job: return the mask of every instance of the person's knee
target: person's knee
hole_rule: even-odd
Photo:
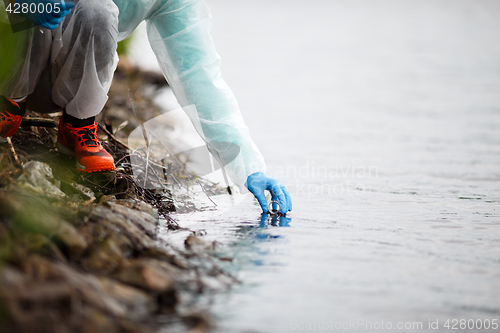
[[[71,39],[72,43],[79,42],[85,48],[89,46],[89,43],[93,43],[93,49],[96,54],[96,64],[99,69],[107,65],[113,59],[117,45],[118,23],[118,16],[119,12],[117,7],[112,0],[87,0],[78,2],[73,11],[71,20],[73,21],[72,35]]]
[[[116,30],[118,23],[118,16],[119,12],[117,7],[112,0],[86,0],[84,1],[80,1],[75,8],[75,15],[80,23],[81,24],[89,28],[96,28],[100,30],[115,28]]]
[[[88,35],[105,32],[109,32],[112,34],[117,34],[118,18],[119,10],[112,0],[86,0],[84,1],[79,1],[75,7],[73,13],[75,24],[78,28],[79,32]]]

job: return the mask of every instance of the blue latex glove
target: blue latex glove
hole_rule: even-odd
[[[263,212],[268,213],[268,204],[265,195],[265,190],[271,191],[272,201],[279,201],[282,215],[292,210],[292,203],[289,191],[276,179],[261,172],[258,172],[248,176],[245,185],[251,193],[253,193],[262,208]],[[275,210],[277,207],[273,207]]]
[[[18,0],[15,2],[20,4],[20,14],[36,24],[51,30],[56,29],[66,15],[70,13],[75,4],[69,1],[69,2],[53,0]],[[23,3],[28,5],[26,13],[23,12]],[[38,9],[42,9],[43,6],[43,11],[38,11]],[[33,11],[30,9],[37,9]]]

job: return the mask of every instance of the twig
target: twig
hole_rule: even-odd
[[[38,127],[55,128],[58,126],[58,122],[54,120],[46,118],[25,117],[22,121],[21,126],[24,127],[28,127],[33,126]]]
[[[100,124],[98,124],[99,129],[103,130],[112,140],[121,145],[128,150],[130,150],[129,146],[124,143],[117,138],[103,126]]]
[[[114,135],[115,133],[115,135],[122,129],[128,125],[129,121],[127,120],[126,120],[120,124],[113,132]]]
[[[13,145],[10,137],[8,137],[6,138],[9,145],[10,150],[12,153],[15,161],[18,166],[22,168],[22,163],[21,163]]]
[[[147,178],[148,178],[149,162],[150,147],[150,143],[151,137],[147,138],[146,136],[145,138],[147,147],[146,160],[146,166],[145,170],[144,183],[143,187],[146,188]],[[145,130],[143,124],[140,125],[142,125],[143,133],[145,133]]]

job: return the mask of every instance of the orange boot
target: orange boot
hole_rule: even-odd
[[[24,103],[19,104],[11,100],[4,97],[0,96],[0,136],[5,138],[13,135],[17,130],[20,126],[23,118],[25,109],[24,107]]]
[[[97,124],[95,122],[91,125],[79,127],[73,127],[71,124],[63,122],[63,117],[61,117],[58,133],[57,148],[59,152],[71,156],[75,156],[77,161],[76,164],[78,170],[90,173],[92,172],[114,170],[115,169],[114,160],[112,156],[103,148],[97,138]]]

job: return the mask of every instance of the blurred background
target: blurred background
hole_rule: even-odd
[[[495,0],[331,0],[247,1],[207,0],[214,16],[213,37],[223,61],[223,75],[235,94],[254,139],[266,158],[270,173],[280,179],[292,193],[295,208],[285,221],[261,221],[258,207],[249,199],[216,219],[191,215],[177,218],[192,228],[206,229],[207,237],[224,241],[226,252],[235,258],[230,267],[242,280],[242,287],[209,300],[220,321],[220,332],[285,332],[306,327],[307,323],[390,322],[393,328],[408,323],[422,323],[424,330],[438,319],[440,331],[448,319],[490,320],[500,317],[500,214],[500,2]],[[133,61],[151,69],[155,66],[154,56],[144,54],[145,39],[138,32],[131,51]],[[358,331],[372,331],[365,323]]]

